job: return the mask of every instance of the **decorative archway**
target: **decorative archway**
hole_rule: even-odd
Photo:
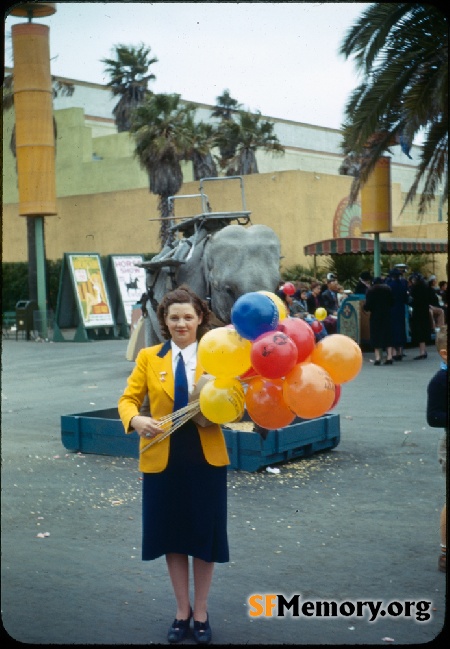
[[[349,197],[347,196],[340,201],[336,209],[333,221],[333,238],[352,237],[366,237],[361,232],[361,206],[359,202],[356,202],[351,205],[349,203]]]

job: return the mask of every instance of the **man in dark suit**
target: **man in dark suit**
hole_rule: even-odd
[[[338,278],[332,273],[328,273],[327,278],[326,289],[320,294],[319,299],[321,305],[327,312],[327,316],[324,321],[324,325],[328,333],[331,334],[336,333],[337,327],[337,313],[339,305],[337,296]]]

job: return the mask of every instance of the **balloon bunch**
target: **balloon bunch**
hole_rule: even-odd
[[[212,422],[222,424],[239,420],[246,409],[251,419],[260,427],[273,429],[289,425],[295,418],[310,419],[322,416],[338,403],[341,393],[341,385],[355,378],[362,366],[362,354],[358,345],[349,337],[339,334],[328,335],[317,341],[311,325],[299,318],[288,318],[283,301],[274,293],[260,291],[243,294],[234,304],[231,314],[231,325],[217,328],[206,333],[199,342],[198,359],[204,370],[214,377],[201,388],[199,399],[200,412]]]

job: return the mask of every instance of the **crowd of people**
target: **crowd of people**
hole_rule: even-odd
[[[326,316],[322,322],[328,335],[337,332],[337,313],[342,300],[351,292],[345,289],[338,282],[337,276],[333,273],[328,273],[325,282],[314,280],[310,283],[298,282],[288,283],[295,287],[295,292],[291,295],[285,291],[286,282],[281,282],[276,293],[284,302],[289,316],[304,318],[313,317],[318,308],[323,308],[326,312]]]
[[[369,313],[370,343],[374,350],[374,365],[381,365],[385,353],[384,365],[392,365],[394,361],[401,361],[405,355],[404,350],[409,334],[413,345],[419,347],[419,354],[414,360],[427,359],[426,346],[431,343],[432,338],[447,321],[447,281],[437,282],[435,275],[425,278],[419,273],[412,273],[405,279],[403,267],[395,267],[385,276],[373,277],[369,271],[362,272],[353,291],[346,290],[338,281],[336,274],[328,272],[325,282],[314,280],[309,283],[301,282],[288,282],[295,287],[295,292],[289,294],[284,291],[285,282],[280,283],[276,294],[284,301],[290,317],[313,318],[317,309],[322,308],[327,312],[323,324],[327,334],[337,333],[337,312],[342,301],[351,292],[365,297],[363,309]]]
[[[447,322],[447,282],[443,281],[438,284],[434,275],[427,278],[416,272],[405,278],[401,269],[393,268],[386,277],[373,278],[369,283],[365,296],[364,310],[370,314],[370,344],[374,348],[375,364],[380,366],[384,350],[387,354],[383,365],[392,365],[394,361],[401,361],[405,355],[404,350],[409,332],[413,346],[419,347],[419,353],[413,360],[423,360],[427,358],[427,345],[431,344],[432,339]]]

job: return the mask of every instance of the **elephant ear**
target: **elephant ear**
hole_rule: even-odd
[[[211,243],[212,239],[211,235],[208,235],[206,243],[204,250],[204,255],[203,257],[206,274],[207,278],[209,278],[209,274],[212,270],[214,265],[213,262],[212,256],[210,253],[210,245],[206,245]]]
[[[206,284],[207,289],[207,293],[210,294],[213,277],[214,261],[214,257],[211,253],[211,246],[213,239],[214,235],[208,235],[207,244],[204,249],[204,253],[202,258],[203,272],[204,277]]]

